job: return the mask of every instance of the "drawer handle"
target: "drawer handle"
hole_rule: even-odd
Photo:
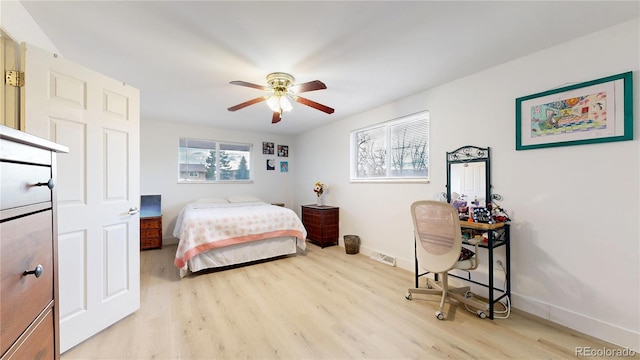
[[[29,271],[25,271],[23,272],[23,276],[32,275],[32,274],[37,278],[38,278],[42,275],[43,271],[43,266],[40,264],[38,264],[34,270]]]
[[[47,186],[51,191],[54,188],[55,184],[53,180],[54,179],[49,179],[48,182],[45,183],[41,182],[36,183],[35,186]]]

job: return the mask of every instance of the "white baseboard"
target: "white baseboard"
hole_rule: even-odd
[[[165,237],[162,239],[163,245],[177,245],[179,240],[178,238],[172,237]]]
[[[627,348],[636,352],[640,352],[640,333],[611,324],[565,309],[512,293],[511,298],[512,307],[555,323],[625,348]]]
[[[412,259],[409,260],[400,258],[401,257],[396,257],[396,262],[395,266],[409,271],[413,273],[414,271],[414,260]],[[373,254],[374,250],[368,247],[364,246],[361,245],[359,249],[359,253],[368,257],[369,257]],[[339,246],[343,246],[341,241]],[[395,256],[394,254],[391,255]]]
[[[409,271],[413,273],[415,271],[414,268],[415,267],[414,263],[414,259],[407,260],[407,259],[400,258],[396,258],[396,262],[397,260],[396,266]]]
[[[614,324],[607,323],[578,313],[530,298],[516,294],[512,292],[511,297],[511,307],[530,314],[571,329],[619,346],[623,348],[627,348],[637,353],[640,352],[640,332],[622,328]],[[397,266],[412,272],[414,271],[414,259],[408,260],[397,257]],[[481,296],[488,297],[488,289],[471,284],[472,288],[471,291]],[[451,279],[453,284],[461,280],[455,279]],[[365,254],[371,250],[363,248]],[[478,269],[481,274],[485,269]],[[497,286],[503,285],[499,280]],[[462,282],[466,285],[470,284]]]

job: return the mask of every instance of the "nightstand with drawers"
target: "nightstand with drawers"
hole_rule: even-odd
[[[159,249],[162,247],[162,225],[161,202],[161,195],[142,195],[141,198],[140,225],[140,250]]]
[[[162,216],[144,217],[141,216],[140,221],[140,250],[155,249],[160,249],[162,246]]]

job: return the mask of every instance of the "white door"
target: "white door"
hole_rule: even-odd
[[[139,204],[139,90],[27,44],[22,46],[22,68],[25,73],[22,113],[26,132],[51,140],[69,147],[69,154],[58,154],[58,217],[59,297],[61,353],[67,350],[138,309],[140,304],[139,251],[139,215],[135,213]]]
[[[487,199],[484,199],[486,190],[485,186],[486,178],[485,162],[471,162],[462,164],[463,163],[454,164],[451,168],[451,190],[462,196],[464,200],[470,202],[477,199],[483,202]]]

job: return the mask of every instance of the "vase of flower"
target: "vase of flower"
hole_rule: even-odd
[[[320,182],[316,182],[314,186],[313,190],[317,197],[317,203],[316,201],[317,206],[324,206],[324,200],[323,195],[325,191],[326,187],[325,184],[324,184]]]

